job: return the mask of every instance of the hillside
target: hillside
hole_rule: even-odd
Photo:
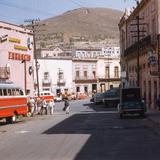
[[[56,46],[62,46],[66,48],[72,47],[76,47],[76,45],[82,43],[83,45],[86,44],[92,45],[90,44],[98,42],[101,43],[108,43],[107,40],[112,40],[116,42],[117,43],[119,36],[118,23],[122,15],[121,11],[104,8],[79,8],[81,9],[77,9],[70,11],[69,11],[59,16],[54,17],[41,21],[40,24],[45,24],[45,25],[38,28],[40,30],[36,33],[37,45],[38,46],[44,48],[53,48]]]

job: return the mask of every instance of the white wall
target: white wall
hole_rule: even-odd
[[[72,84],[73,83],[72,80],[72,60],[58,59],[38,59],[39,65],[40,63],[40,68],[38,74],[39,72],[39,78],[40,90],[42,90],[42,81],[44,77],[44,72],[49,72],[50,77],[52,80],[52,89],[55,95],[56,89],[58,89],[57,84],[59,68],[63,71],[64,75],[64,79],[66,83],[64,87],[61,87],[61,88],[63,92],[63,89],[67,88],[71,91],[73,87]]]

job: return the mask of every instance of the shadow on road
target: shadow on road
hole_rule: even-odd
[[[87,106],[97,112],[108,111],[115,111],[118,109],[115,107],[111,108],[107,107],[103,104],[101,103],[97,104],[93,103],[87,103],[82,105]]]

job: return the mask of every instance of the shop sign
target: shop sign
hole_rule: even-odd
[[[9,52],[9,54],[8,59],[17,60],[21,60],[30,61],[31,60],[31,56],[27,54],[23,54],[11,52]]]
[[[8,35],[5,35],[0,37],[0,42],[2,43],[6,41],[7,41]]]
[[[9,38],[9,42],[18,43],[22,42],[21,41],[20,39],[11,37]]]
[[[14,49],[25,51],[29,50],[27,49],[29,48],[25,46],[15,45],[14,44]]]
[[[30,51],[32,48],[32,43],[30,37],[28,37],[27,42],[27,46]]]

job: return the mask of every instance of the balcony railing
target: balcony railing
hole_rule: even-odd
[[[43,79],[42,81],[42,85],[45,86],[50,86],[52,82],[52,80],[47,78],[48,79]]]
[[[76,75],[75,80],[92,80],[97,79],[97,77],[91,76],[77,76]]]
[[[57,81],[57,85],[60,86],[65,86],[66,82],[66,80],[62,79],[58,80]]]
[[[150,35],[144,38],[139,41],[139,45],[138,42],[135,43],[124,51],[124,56],[127,56],[133,53],[136,53],[138,51],[138,47],[140,49],[146,46],[151,45],[151,36]]]
[[[74,83],[96,83],[97,81],[97,77],[91,76],[76,76],[74,81],[76,82]]]

